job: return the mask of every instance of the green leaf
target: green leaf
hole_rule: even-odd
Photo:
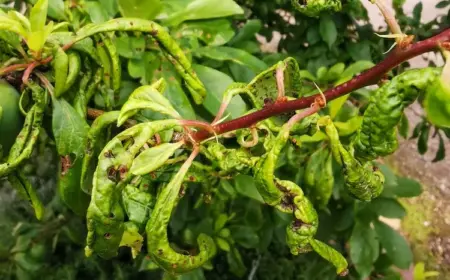
[[[215,237],[215,241],[217,245],[220,249],[224,251],[229,252],[231,249],[230,243],[225,239],[219,237]]]
[[[240,225],[234,225],[229,227],[231,234],[232,238],[240,245],[243,247],[248,249],[257,248],[259,243],[259,237],[257,233],[252,227]]]
[[[202,41],[207,45],[212,46],[218,46],[226,44],[233,37],[235,33],[231,25],[231,22],[227,19],[211,19],[213,20],[193,21],[187,22],[183,24],[174,32],[176,37],[181,37],[194,36],[198,38]]]
[[[413,257],[411,250],[408,244],[404,238],[397,232],[393,229],[387,225],[379,221],[375,221],[374,224],[376,231],[383,248],[385,249],[389,258],[396,267],[403,269],[408,269],[412,263]]]
[[[329,48],[334,44],[337,38],[337,29],[335,24],[333,20],[329,15],[325,15],[320,18],[319,30],[322,40],[326,42],[327,43]]]
[[[430,129],[431,129],[429,125],[427,123],[424,127],[423,125],[421,132],[419,136],[418,143],[418,150],[421,155],[423,155],[427,152],[428,148],[428,144]]]
[[[343,63],[338,63],[334,65],[328,70],[327,76],[327,80],[332,82],[333,81],[334,81],[341,77],[341,76],[345,69],[345,64]]]
[[[99,0],[99,1],[104,9],[105,9],[111,18],[115,17],[119,10],[117,0]]]
[[[253,70],[258,73],[264,71],[268,67],[263,61],[252,55],[242,50],[234,48],[222,46],[217,47],[207,47],[199,48],[193,51],[193,55],[200,57],[205,57],[216,60],[223,61],[232,61],[247,66]]]
[[[223,99],[223,95],[228,86],[233,83],[233,80],[227,75],[223,73],[212,68],[200,65],[194,64],[193,67],[199,78],[206,87],[207,94],[203,105],[214,117],[218,111],[220,106]],[[225,115],[230,114],[232,118],[236,118],[241,116],[247,111],[247,107],[243,99],[239,96],[235,96],[231,101],[225,112]]]
[[[58,154],[63,156],[73,154],[78,158],[83,156],[89,127],[85,121],[65,99],[57,99],[53,98],[53,105],[52,128],[55,139]]]
[[[445,160],[446,152],[446,151],[444,139],[440,133],[438,133],[439,141],[439,147],[435,157],[432,162],[434,163],[437,162],[442,161],[444,158]]]
[[[409,138],[408,137],[409,131],[409,121],[406,115],[404,114],[403,113],[400,122],[398,126],[399,134],[405,139]]]
[[[450,1],[446,0],[442,0],[444,1],[439,1],[441,2],[437,3],[435,7],[439,9],[445,8],[450,5]]]
[[[358,61],[352,64],[345,69],[341,76],[343,80],[350,80],[353,76],[358,74],[376,65],[373,62],[369,61],[361,60],[363,61]],[[343,81],[339,82],[342,83],[343,83]]]
[[[119,37],[114,37],[114,43],[120,56],[131,59],[137,59],[141,58],[144,54],[145,52],[146,42],[146,38],[143,36],[138,37],[130,36],[117,36]]]
[[[86,53],[87,54],[95,61],[98,60],[96,50],[94,46],[93,40],[91,38],[87,38],[80,41],[79,41],[72,46],[71,49]],[[70,43],[73,42],[76,36],[71,32],[54,32],[49,35],[49,36],[47,40],[52,43],[61,46],[61,47]]]
[[[255,182],[253,177],[246,175],[239,174],[234,178],[236,191],[242,195],[256,200],[262,203],[264,203],[264,201],[257,189],[255,185]]]
[[[135,175],[144,175],[156,170],[165,164],[165,163],[184,143],[180,141],[176,143],[164,143],[154,147],[145,150],[138,155],[134,160],[130,169],[130,172]]]
[[[118,4],[120,13],[124,17],[140,18],[150,20],[154,19],[162,10],[162,5],[160,0],[118,0]]]
[[[44,30],[34,31],[28,34],[27,39],[27,44],[28,46],[31,50],[36,52],[41,50],[47,40],[53,29],[53,22],[51,22],[47,25],[42,29]]]
[[[223,213],[216,218],[216,219],[214,223],[214,231],[217,232],[223,228],[227,222],[228,220],[228,215]]]
[[[406,211],[405,209],[396,199],[379,197],[371,202],[368,206],[371,210],[381,216],[388,218],[396,218],[401,219],[406,215]]]
[[[356,269],[360,275],[361,279],[365,279],[371,274],[372,270],[373,264],[377,259],[379,255],[379,242],[375,231],[368,224],[357,222],[354,227],[352,233],[350,240],[350,256],[353,263]]]
[[[53,69],[55,78],[55,82],[54,93],[56,98],[60,97],[64,90],[66,84],[68,72],[69,63],[69,59],[67,54],[66,54],[62,48],[58,48],[55,55],[54,54],[54,59],[52,62]]]
[[[359,129],[361,125],[363,120],[363,116],[357,116],[350,119],[346,122],[333,122],[336,127],[338,131],[340,136],[348,136],[354,133]]]
[[[30,15],[31,31],[35,32],[43,30],[46,22],[48,6],[48,0],[38,0],[31,10]]]
[[[320,255],[320,256],[334,265],[336,269],[337,274],[345,275],[348,273],[347,268],[348,264],[345,258],[337,251],[333,248],[326,244],[318,240],[312,239],[311,238],[310,243],[310,244],[314,251]]]
[[[433,83],[427,90],[424,102],[424,107],[428,120],[432,123],[437,126],[444,127],[450,127],[450,83],[449,79],[442,76]]]
[[[64,9],[65,9],[63,0],[49,0],[48,3],[48,10],[47,12],[49,17],[50,17],[57,20],[66,20],[67,17],[66,17]],[[37,0],[30,0],[27,2],[29,2],[34,5],[36,4]]]
[[[231,272],[240,278],[244,276],[247,270],[245,265],[242,259],[241,255],[237,249],[233,247],[231,251],[227,253],[227,260],[229,267],[230,272]]]
[[[233,45],[249,40],[254,39],[256,34],[261,30],[262,26],[262,22],[258,19],[250,19],[239,30],[239,31],[236,35],[229,43],[229,45]]]
[[[173,107],[168,99],[163,96],[161,92],[165,90],[166,83],[162,78],[159,81],[149,86],[142,86],[138,88],[131,94],[129,98],[121,108],[120,115],[118,121],[118,126],[121,126],[125,121],[133,116],[140,110],[145,109],[149,109],[156,112],[176,118],[182,118],[179,114]]]
[[[243,9],[233,0],[196,0],[192,1],[186,1],[187,5],[179,9],[179,11],[170,14],[164,21],[164,25],[177,25],[185,21],[191,20],[206,19],[231,16],[244,13]]]
[[[409,178],[403,177],[398,177],[397,180],[397,185],[393,190],[395,194],[399,197],[414,197],[418,196],[423,192],[421,184],[417,181]]]
[[[420,2],[416,4],[413,10],[413,18],[418,22],[420,22],[422,17],[423,5],[423,4],[424,3]]]
[[[110,18],[110,16],[100,3],[96,1],[85,1],[84,3],[84,7],[86,11],[89,15],[92,22],[95,23],[102,23],[108,21]]]

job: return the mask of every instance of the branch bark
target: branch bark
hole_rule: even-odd
[[[381,62],[347,82],[333,88],[326,90],[324,93],[327,102],[369,85],[375,84],[386,75],[389,71],[405,61],[422,54],[438,49],[444,42],[450,42],[450,29],[447,29],[437,35],[428,39],[412,44],[402,48],[396,48]],[[295,100],[275,103],[253,113],[219,124],[213,126],[217,136],[218,135],[239,129],[250,127],[260,121],[278,115],[310,107],[311,105],[320,94],[302,98]],[[192,135],[196,141],[203,141],[211,136],[210,132],[202,130]]]

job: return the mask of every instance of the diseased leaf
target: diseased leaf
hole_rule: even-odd
[[[348,265],[346,260],[340,253],[330,246],[320,241],[315,239],[311,239],[310,244],[314,251],[320,255],[320,256],[334,265],[336,269],[337,274],[347,275],[347,267]]]
[[[406,115],[404,113],[401,118],[400,122],[398,126],[399,130],[399,134],[405,139],[409,138],[408,137],[409,131],[409,121]]]
[[[98,61],[98,59],[95,48],[93,42],[92,38],[87,38],[80,41],[79,41],[72,46],[71,49],[86,53],[87,54],[94,60],[92,61]],[[73,42],[76,36],[71,32],[54,32],[49,35],[48,40],[50,42],[54,44],[60,45],[61,47],[70,43]]]
[[[77,157],[83,157],[84,149],[87,137],[89,127],[86,123],[69,103],[63,99],[59,99],[53,98],[53,106],[52,127],[57,149],[59,155],[68,155],[73,154]]]
[[[130,169],[130,172],[135,175],[142,175],[147,174],[157,169],[163,165],[175,152],[178,149],[183,145],[183,142],[178,142],[176,143],[164,143],[154,147],[147,149],[138,155],[135,159]]]
[[[152,85],[148,86],[142,86],[138,88],[131,94],[129,98],[122,107],[120,113],[118,121],[118,126],[121,126],[125,121],[133,116],[140,110],[145,109],[149,109],[162,114],[170,116],[174,118],[181,118],[178,112],[174,109],[169,101],[163,96],[161,92],[164,92],[166,85],[164,80],[160,78],[160,80]]]
[[[379,255],[379,242],[375,231],[369,225],[358,222],[354,226],[350,240],[350,255],[351,259],[362,279],[367,278],[370,274],[372,270],[373,264],[377,259]]]

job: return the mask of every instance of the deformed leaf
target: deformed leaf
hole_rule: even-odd
[[[59,99],[53,98],[53,106],[52,127],[55,138],[57,151],[59,155],[67,155],[74,154],[78,157],[83,155],[89,127],[85,121],[65,99]]]
[[[135,175],[142,175],[147,174],[157,169],[163,165],[175,152],[178,149],[184,144],[181,141],[176,143],[164,143],[160,145],[147,149],[137,156],[133,163],[131,167],[130,172]]]
[[[72,46],[71,49],[86,53],[87,54],[95,61],[98,61],[98,59],[94,45],[92,39],[88,37],[80,41],[79,41]],[[75,40],[75,36],[76,35],[71,32],[54,32],[49,35],[49,36],[47,41],[51,43],[56,44],[62,46],[66,45],[74,41]]]
[[[161,92],[163,92],[166,85],[164,80],[161,79],[154,84],[150,85],[142,86],[136,89],[130,96],[121,109],[120,114],[118,121],[118,126],[120,126],[128,119],[136,114],[140,110],[145,109],[149,109],[162,114],[170,116],[174,118],[181,118],[178,112],[174,109],[169,100],[164,97]]]
[[[125,222],[125,230],[122,237],[120,244],[120,246],[126,246],[131,248],[132,250],[132,254],[133,258],[137,258],[136,257],[141,250],[143,243],[144,239],[143,238],[139,233],[139,228],[131,222],[127,222],[126,224]]]
[[[311,238],[310,243],[310,244],[314,251],[320,255],[321,257],[330,262],[335,266],[337,274],[345,275],[348,273],[347,268],[348,264],[345,258],[337,251],[333,248],[326,244],[318,240],[312,239]]]

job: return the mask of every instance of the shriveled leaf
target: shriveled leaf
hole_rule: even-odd
[[[141,250],[143,243],[144,239],[139,233],[139,228],[131,222],[127,222],[126,224],[125,222],[125,230],[122,237],[120,244],[120,246],[126,246],[131,248],[132,250],[132,254],[133,258],[137,258],[136,257]]]
[[[165,88],[165,81],[161,79],[153,85],[148,86],[142,86],[136,89],[130,96],[121,109],[120,115],[118,121],[118,126],[120,126],[128,119],[136,114],[140,110],[145,109],[149,109],[162,114],[170,116],[174,118],[181,118],[178,112],[174,109],[169,100],[164,97],[161,92],[163,92]]]
[[[174,154],[176,150],[180,148],[183,144],[184,143],[180,142],[175,143],[164,143],[160,145],[147,149],[138,155],[130,168],[130,172],[135,175],[142,175],[147,174],[155,170],[164,165],[167,160]]]
[[[368,277],[372,271],[373,264],[377,259],[379,255],[379,242],[377,238],[376,233],[369,225],[358,222],[354,226],[350,240],[350,255],[351,259],[362,279],[364,279]]]
[[[348,264],[345,258],[338,251],[326,244],[318,240],[312,239],[311,238],[310,243],[310,244],[314,251],[320,255],[320,256],[334,265],[336,269],[337,274],[341,274],[346,275],[347,273],[347,268]]]
[[[86,122],[75,110],[68,102],[63,99],[59,99],[53,98],[53,105],[52,128],[56,143],[56,147],[59,155],[66,155],[75,154],[76,158],[84,156],[83,155],[89,127]]]

